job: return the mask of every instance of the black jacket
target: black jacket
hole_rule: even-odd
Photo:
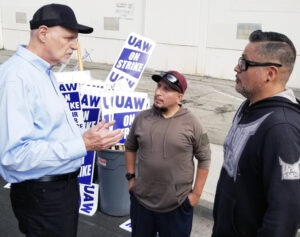
[[[293,103],[282,97],[271,97],[249,106],[249,101],[244,102],[235,116],[233,123],[224,143],[224,161],[217,187],[213,213],[214,218],[213,237],[219,237],[251,237],[257,236],[270,237],[291,237],[296,235],[297,230],[300,226],[300,107],[299,103]]]

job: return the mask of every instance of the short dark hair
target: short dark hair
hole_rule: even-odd
[[[249,37],[249,41],[252,42],[265,42],[264,44],[260,45],[257,49],[258,53],[263,56],[268,57],[272,59],[279,60],[280,64],[284,65],[288,68],[290,73],[292,72],[296,58],[296,50],[294,45],[290,39],[285,35],[280,33],[274,32],[263,32],[260,30],[256,30],[251,33]]]

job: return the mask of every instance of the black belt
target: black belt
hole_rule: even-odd
[[[31,180],[27,180],[27,182],[51,182],[56,181],[69,180],[75,178],[79,175],[80,170],[81,169],[77,170],[77,171],[65,174],[57,175],[46,175],[38,179]]]

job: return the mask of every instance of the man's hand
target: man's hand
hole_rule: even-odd
[[[200,197],[200,196],[192,192],[190,194],[189,192],[188,198],[190,202],[191,206],[193,206],[193,207],[197,205],[199,201]]]
[[[128,189],[129,191],[132,187],[134,183],[135,179],[136,178],[133,178],[129,180],[128,183]]]
[[[199,201],[200,197],[202,193],[203,188],[208,174],[208,169],[203,169],[198,167],[197,170],[196,178],[193,190],[192,191],[188,196],[191,206],[193,206],[193,207],[197,205]]]
[[[109,127],[113,125],[116,122],[114,121],[107,123],[103,119],[100,123],[93,127],[89,129],[83,134],[83,138],[87,151],[91,151],[102,150],[106,149],[114,145],[124,136],[123,132],[119,129],[113,131],[109,131]]]

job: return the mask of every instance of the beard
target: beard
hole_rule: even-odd
[[[242,84],[238,85],[236,84],[235,88],[238,93],[239,93],[247,99],[250,100],[256,96],[260,91],[260,90],[262,87],[262,85],[258,84],[254,86],[251,87],[243,85]]]
[[[155,109],[159,111],[161,113],[166,113],[168,110],[168,108],[164,107],[159,107],[154,104],[155,105],[153,105]]]
[[[235,87],[236,91],[246,98],[249,99],[247,98],[251,98],[252,94],[253,93],[246,88],[242,87],[236,87],[236,89]]]

